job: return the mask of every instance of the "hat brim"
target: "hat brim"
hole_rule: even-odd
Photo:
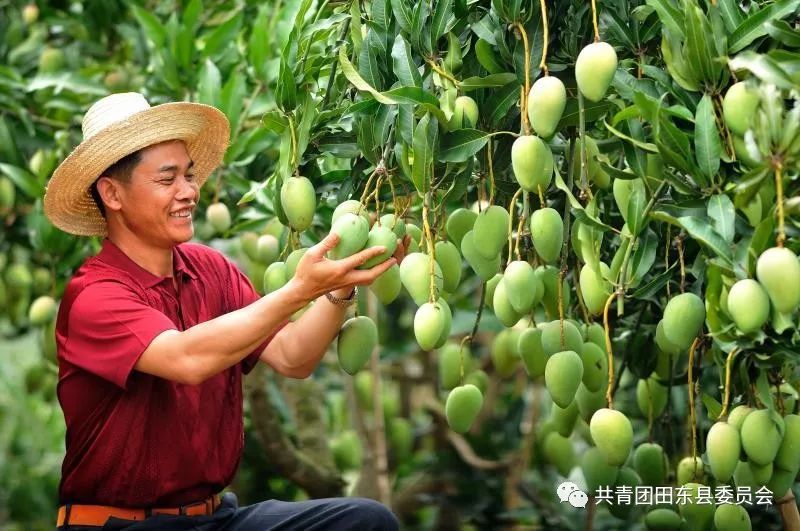
[[[90,193],[91,184],[110,166],[127,155],[151,145],[171,140],[183,140],[193,164],[195,178],[200,187],[222,160],[228,145],[230,130],[229,122],[224,114],[214,107],[202,104],[185,102],[174,102],[158,105],[137,113],[122,121],[106,128],[79,144],[54,172],[46,188],[44,199],[44,212],[55,226],[68,233],[86,236],[105,236],[107,231],[106,223]]]

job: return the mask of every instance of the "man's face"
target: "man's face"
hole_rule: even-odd
[[[190,240],[194,233],[192,215],[199,198],[199,187],[195,180],[192,167],[193,164],[182,141],[171,141],[147,147],[141,151],[141,160],[132,172],[130,182],[122,185],[120,193],[121,213],[123,221],[132,232],[150,244],[167,247]]]

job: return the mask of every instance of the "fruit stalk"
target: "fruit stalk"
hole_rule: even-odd
[[[697,458],[697,423],[695,407],[694,392],[693,369],[695,353],[700,341],[700,337],[696,337],[693,342],[689,350],[688,367],[688,388],[689,410],[691,433],[691,454],[692,458]]]
[[[580,91],[578,91],[577,96],[579,108],[579,127],[580,149],[580,177],[581,181],[580,185],[581,191],[581,195],[585,197],[589,194],[588,177],[588,156],[585,138],[585,112],[584,99]]]
[[[619,290],[616,290],[609,296],[605,304],[603,313],[604,331],[605,341],[608,358],[608,379],[606,395],[606,400],[608,409],[613,409],[614,368],[613,361],[613,353],[610,332],[609,320],[608,317],[610,305],[619,294]]]
[[[424,233],[427,241],[427,247],[428,251],[430,268],[429,269],[430,287],[429,302],[434,303],[437,299],[436,295],[435,274],[435,247],[429,221],[429,213],[430,207],[431,193],[429,190],[425,195],[423,206],[423,214],[422,214]]]
[[[291,139],[291,149],[290,166],[293,174],[296,169],[297,159],[297,138],[296,127],[294,119],[291,113],[288,117],[289,127]]]
[[[490,178],[489,187],[489,205],[493,205],[495,184],[493,171],[492,148],[492,141],[491,136],[487,142],[487,154],[488,160],[489,180]]]
[[[527,192],[523,192],[523,211],[519,218],[519,221],[517,229],[517,235],[515,251],[516,256],[518,260],[522,260],[520,249],[520,240],[522,239],[522,235],[524,227],[524,224],[528,217],[529,209],[529,203],[528,196]]]
[[[459,87],[459,81],[451,75],[441,68],[431,59],[427,59],[428,63],[435,72],[444,78],[448,80],[457,88]]]
[[[739,352],[739,348],[735,347],[727,356],[725,368],[725,383],[722,407],[720,414],[717,420],[722,420],[727,416],[730,398],[731,376],[732,364],[734,356]]]
[[[775,173],[776,199],[777,203],[776,207],[778,219],[778,234],[776,238],[776,247],[783,247],[786,239],[784,221],[783,198],[782,165],[780,162],[777,162],[774,168]]]
[[[527,34],[522,24],[517,22],[513,25],[520,33],[523,41],[524,53],[524,77],[525,81],[524,85],[521,89],[521,111],[522,127],[526,135],[531,135],[531,127],[528,120],[527,103],[528,95],[530,91],[530,49]]]
[[[549,32],[547,15],[546,4],[545,0],[540,0],[542,21],[543,25],[543,48],[541,60],[539,67],[543,72],[546,77],[550,74],[546,65],[546,59],[548,50]]]
[[[513,225],[514,213],[516,209],[516,202],[518,198],[520,193],[522,192],[522,188],[518,188],[518,189],[513,196],[508,208],[509,215],[508,234],[508,243],[509,247],[508,254],[508,258],[507,262],[509,263],[512,261],[513,243]]]
[[[596,5],[596,1],[592,0],[591,3],[593,19],[594,37],[594,42],[599,42],[600,40],[598,26],[598,21]]]

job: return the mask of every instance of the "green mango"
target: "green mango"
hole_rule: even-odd
[[[366,316],[358,316],[349,319],[344,323],[338,335],[337,346],[339,364],[344,371],[351,375],[355,374],[363,368],[369,359],[378,342],[378,330],[373,320]]]
[[[729,503],[718,505],[714,513],[713,521],[716,529],[722,531],[752,531],[752,525],[748,512],[743,506]]]
[[[406,234],[406,225],[401,219],[397,219],[395,215],[396,214],[389,213],[382,215],[379,219],[379,225],[385,226],[392,230],[396,236],[397,239],[403,239]]]
[[[412,223],[406,223],[406,234],[410,236],[412,244],[417,244],[417,248],[422,239],[422,230],[416,225]],[[415,250],[410,252],[416,252]]]
[[[470,373],[472,369],[472,359],[469,347],[465,346],[462,351],[460,345],[452,343],[447,343],[439,349],[438,356],[438,368],[439,382],[442,389],[452,389],[460,384],[462,377],[462,371],[465,375]]]
[[[619,490],[623,487],[627,487],[629,492],[633,493],[637,487],[641,486],[642,482],[638,474],[633,468],[627,467],[620,467],[615,485],[615,490]],[[628,504],[622,504],[616,503],[609,506],[609,512],[618,519],[622,520],[626,520],[633,511],[637,509],[636,505],[632,503]]]
[[[479,389],[474,385],[470,384],[466,384],[455,388],[448,395],[445,406],[445,413],[448,424],[453,430],[459,433],[466,433],[472,425],[480,410],[483,404],[483,396]]]
[[[703,300],[693,293],[684,293],[671,298],[664,309],[663,320],[663,329],[666,339],[677,346],[682,350],[688,348],[701,331],[705,320],[705,306]]]
[[[535,276],[533,268],[528,262],[518,260],[510,262],[507,266],[503,278],[506,285],[506,294],[512,307],[517,313],[524,314],[528,313],[532,308],[536,304],[540,301],[544,290],[540,279]]]
[[[491,74],[496,74],[504,72],[506,70],[498,61],[495,54],[493,45],[484,39],[478,39],[475,45],[475,51],[479,64]]]
[[[338,219],[343,215],[349,213],[359,215],[367,222],[368,226],[371,224],[370,221],[369,213],[357,199],[349,199],[339,204],[334,210],[332,214],[331,225],[335,224]]]
[[[444,301],[438,301],[433,303],[427,302],[421,305],[416,312],[414,319],[414,330],[415,336],[420,347],[425,351],[429,351],[435,348],[440,339],[448,327],[448,321],[446,313]]]
[[[617,56],[613,47],[605,42],[595,42],[586,46],[580,51],[575,64],[575,76],[578,88],[583,96],[593,102],[599,102],[605,95],[610,85],[617,68]]]
[[[8,177],[0,176],[0,215],[4,215],[12,210],[14,206],[16,197],[16,189],[13,182]]]
[[[579,282],[584,301],[588,312],[593,315],[598,315],[602,314],[606,303],[613,289],[613,287],[609,281],[604,278],[610,276],[610,271],[607,265],[601,262],[600,267],[603,274],[591,268],[588,264],[584,264],[580,272]]]
[[[607,354],[602,348],[591,342],[584,343],[580,352],[584,368],[582,382],[590,392],[595,392],[605,390],[608,380],[608,367]]]
[[[775,459],[785,432],[785,421],[776,411],[762,409],[751,412],[744,420],[741,427],[741,442],[749,461],[758,465],[767,465]]]
[[[273,236],[280,241],[284,237],[286,233],[286,227],[283,225],[278,217],[273,217],[266,222],[262,231],[263,234],[268,234]]]
[[[588,341],[593,343],[599,347],[607,354],[605,339],[605,332],[603,326],[600,324],[595,322],[587,326],[585,334]]]
[[[682,459],[678,464],[676,474],[678,485],[682,485],[691,482],[691,481],[704,482],[706,478],[703,462],[699,456],[694,458],[687,456]]]
[[[587,178],[601,189],[608,189],[611,185],[611,178],[601,165],[599,160],[600,152],[595,139],[588,135],[584,135],[586,146],[586,170]],[[572,161],[574,171],[572,173],[574,181],[577,182],[582,178],[580,173],[582,153],[582,143],[579,137],[575,143]]]
[[[435,259],[442,271],[443,275],[443,287],[444,291],[451,293],[455,292],[461,280],[461,266],[462,268],[461,255],[458,249],[452,242],[446,241],[438,241],[435,246]]]
[[[259,236],[255,231],[247,231],[240,234],[239,239],[240,248],[246,257],[252,261],[257,261],[257,243]]]
[[[57,303],[51,296],[44,295],[35,299],[29,308],[28,313],[29,322],[31,326],[44,326],[53,320],[57,311]]]
[[[359,371],[353,378],[354,391],[356,396],[356,400],[359,407],[364,410],[370,411],[373,409],[374,401],[374,379],[370,371]]]
[[[472,231],[476,246],[475,249],[479,255],[483,257],[487,261],[496,259],[504,247],[508,239],[509,227],[509,215],[505,208],[497,205],[493,205],[479,214],[478,215]]]
[[[595,412],[590,421],[590,433],[597,448],[601,451],[610,466],[620,466],[625,463],[632,449],[633,443],[633,429],[629,419],[621,412],[607,408],[603,408]]]
[[[479,116],[479,110],[477,104],[474,99],[468,96],[460,96],[455,99],[454,106],[454,111],[449,123],[451,129],[474,128],[478,122]]]
[[[532,378],[536,378],[544,375],[546,364],[549,357],[544,351],[542,345],[542,330],[538,328],[527,328],[519,334],[517,348],[519,352],[525,368],[528,374]]]
[[[581,460],[581,466],[589,494],[595,494],[599,487],[608,487],[615,484],[619,471],[619,467],[608,464],[604,454],[596,447],[589,447],[583,454]]]
[[[649,511],[645,517],[645,526],[648,531],[677,531],[681,530],[683,521],[680,515],[671,509],[660,508]]]
[[[559,317],[558,302],[558,293],[559,273],[558,269],[552,266],[540,266],[535,269],[534,273],[541,281],[544,288],[542,303],[545,308],[547,317],[551,319],[556,319]],[[564,308],[569,308],[570,304],[570,293],[569,285],[565,276],[562,282],[562,295]]]
[[[18,293],[31,290],[33,283],[33,277],[30,270],[26,265],[19,263],[13,263],[6,268],[5,275],[6,286],[10,293]]]
[[[336,260],[344,259],[357,253],[363,249],[369,238],[369,228],[367,223],[360,217],[354,214],[349,213],[345,213],[337,219],[331,228],[331,232],[339,235],[339,241],[335,247],[328,251],[329,258]]]
[[[573,446],[567,437],[561,435],[555,432],[551,432],[545,437],[542,452],[545,459],[554,466],[560,475],[567,477],[570,471],[576,464],[576,458]]]
[[[582,382],[578,388],[575,398],[575,402],[577,402],[579,413],[582,419],[588,423],[596,411],[606,406],[605,389],[601,389],[595,392],[589,391]]]
[[[474,224],[478,214],[471,210],[464,208],[458,208],[447,217],[446,226],[447,237],[460,249],[462,240],[466,233],[473,229]]]
[[[530,89],[528,96],[528,115],[531,125],[538,135],[544,138],[550,138],[555,133],[564,111],[567,96],[564,84],[559,78],[553,76],[545,75],[534,82]]]
[[[389,227],[375,224],[369,232],[366,244],[364,246],[365,249],[377,246],[383,246],[386,250],[379,255],[369,259],[357,269],[369,269],[378,265],[389,259],[394,253],[397,247],[397,238],[395,234]]]
[[[502,377],[509,377],[516,371],[517,365],[517,357],[513,354],[517,346],[510,343],[514,339],[511,331],[506,329],[498,333],[492,341],[491,356],[496,372]]]
[[[338,470],[343,471],[352,470],[356,470],[361,466],[363,458],[363,448],[360,440],[357,434],[354,430],[347,430],[330,439],[330,447],[335,464]]]
[[[788,471],[777,467],[774,467],[772,476],[766,486],[773,494],[775,498],[780,498],[786,495],[795,482],[795,478],[797,474],[797,470]]]
[[[443,287],[442,270],[438,264],[434,259],[433,268],[433,280],[431,277],[431,263],[429,255],[417,252],[406,256],[400,265],[400,274],[401,282],[417,305],[421,305],[429,300],[430,294],[431,283],[433,283],[435,293],[440,293]]]
[[[269,234],[264,234],[257,238],[255,246],[255,261],[264,265],[269,265],[276,261],[280,255],[279,242],[277,238]]]
[[[667,338],[664,332],[664,322],[662,318],[658,323],[656,328],[655,341],[658,348],[662,352],[673,355],[673,359],[677,359],[677,357],[684,349]]]
[[[706,452],[711,472],[718,481],[722,483],[726,483],[730,481],[738,463],[741,450],[741,441],[739,431],[733,426],[725,422],[718,421],[712,425],[707,435],[706,446]]]
[[[549,186],[553,175],[552,153],[547,145],[539,137],[532,135],[524,135],[517,138],[512,145],[511,153],[514,176],[522,189],[531,192],[538,193],[539,189],[544,193]]]
[[[450,337],[452,325],[452,312],[449,305],[444,298],[440,298],[437,302],[444,314],[444,325],[441,333],[437,341],[434,345],[434,348],[440,348],[447,342]]]
[[[735,427],[739,431],[741,431],[742,424],[747,416],[754,410],[750,407],[745,405],[741,405],[734,407],[728,415],[727,423]]]
[[[669,465],[662,447],[658,443],[641,443],[635,450],[633,456],[633,464],[644,485],[653,486],[662,486],[665,482]]]
[[[287,274],[289,278],[293,277],[295,275],[297,267],[300,261],[305,254],[308,250],[308,248],[300,248],[296,249],[289,254],[285,261],[287,269]]]
[[[563,321],[563,330],[564,340],[562,344],[562,322],[558,320],[553,320],[542,325],[542,346],[545,353],[549,356],[561,351],[568,350],[579,352],[583,351],[583,339],[579,329],[569,320]]]
[[[750,128],[760,100],[758,91],[747,82],[743,81],[732,84],[727,91],[723,99],[722,107],[724,120],[727,126],[732,133],[741,137],[745,135],[746,131]]]
[[[742,136],[732,135],[732,141],[737,160],[741,161],[746,167],[754,168],[758,166],[763,162],[762,155],[759,153],[752,153],[747,149],[747,145]]]
[[[282,287],[288,282],[289,278],[286,265],[284,262],[274,262],[266,268],[263,279],[263,291],[266,293],[270,293],[279,289]]]
[[[640,379],[637,385],[636,394],[637,405],[644,418],[649,419],[651,414],[650,409],[652,406],[652,416],[654,419],[660,416],[666,407],[668,390],[658,382],[656,378],[651,377],[646,379]]]
[[[757,281],[750,279],[743,279],[736,282],[730,289],[727,300],[727,310],[739,330],[746,334],[760,329],[769,320],[770,310],[770,304],[768,294]]]
[[[388,438],[389,446],[396,461],[401,462],[405,461],[413,454],[414,434],[413,428],[408,419],[401,417],[389,418],[388,425],[389,434]]]
[[[749,487],[754,490],[756,490],[761,487],[754,477],[752,469],[749,462],[745,461],[739,461],[734,472],[734,482],[737,488],[745,487]]]
[[[800,416],[796,414],[789,414],[783,418],[785,426],[785,432],[774,461],[775,466],[784,470],[800,470]]]
[[[569,437],[573,431],[579,415],[579,409],[576,400],[573,400],[566,408],[562,408],[555,404],[552,405],[550,420],[553,422],[553,425],[558,433],[565,437]]]
[[[53,278],[49,269],[42,267],[37,267],[33,272],[32,279],[33,277],[32,290],[34,295],[44,295],[50,292],[53,286]]]
[[[503,277],[503,274],[497,273],[491,278],[486,282],[485,294],[484,299],[484,303],[488,308],[493,309],[493,298],[496,288],[500,281]]]
[[[289,177],[284,182],[280,191],[280,202],[290,226],[297,231],[303,231],[310,227],[313,220],[314,214],[316,207],[316,197],[314,188],[310,180],[305,177]]]
[[[485,393],[488,387],[489,381],[489,377],[487,373],[481,369],[477,369],[469,373],[465,378],[464,383],[469,384],[475,385],[481,392],[483,394]]]
[[[767,293],[775,309],[781,314],[791,314],[800,304],[800,263],[797,256],[790,250],[784,247],[773,247],[763,252],[758,259],[756,267],[756,275],[761,285]]]
[[[628,209],[631,196],[635,195],[639,196],[646,197],[646,188],[642,179],[639,178],[635,179],[614,179],[612,187],[615,201],[618,210],[626,223],[630,223]],[[641,207],[645,206],[642,202]]]
[[[565,350],[554,354],[550,356],[546,364],[545,371],[545,383],[554,403],[558,404],[560,407],[565,408],[572,402],[583,377],[583,365],[579,355],[575,352],[571,350]]]
[[[750,461],[748,463],[750,467],[752,473],[753,479],[759,487],[765,485],[769,482],[773,474],[773,463],[769,463],[765,465],[758,465]]]
[[[714,503],[697,503],[699,488],[704,486],[698,483],[687,483],[681,486],[686,488],[690,496],[690,501],[678,504],[679,511],[687,523],[689,531],[701,531],[710,530],[713,523],[715,508]]]
[[[461,251],[464,258],[475,273],[480,278],[484,281],[487,281],[496,275],[500,268],[501,258],[499,254],[490,259],[486,259],[480,252],[474,237],[474,230],[470,230],[463,238],[461,244]]]
[[[547,207],[534,211],[530,222],[531,236],[536,251],[545,263],[553,263],[559,258],[562,248],[564,234],[564,228],[562,219],[558,212],[554,209]]]
[[[400,272],[400,266],[394,263],[390,268],[380,275],[370,284],[369,288],[383,305],[387,305],[394,301],[400,294],[402,287]]]
[[[523,316],[512,307],[508,297],[506,286],[506,281],[505,277],[500,280],[495,289],[493,295],[493,309],[499,321],[506,327],[513,327],[519,320]]]
[[[41,74],[52,74],[61,70],[65,65],[65,54],[60,48],[56,48],[45,46],[40,54],[38,66],[38,72]]]
[[[231,215],[228,207],[223,203],[217,202],[209,205],[206,211],[206,217],[209,223],[214,229],[217,234],[223,234],[231,227],[232,223]]]

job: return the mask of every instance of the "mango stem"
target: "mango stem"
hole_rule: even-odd
[[[613,404],[612,399],[614,383],[614,374],[613,353],[610,332],[610,328],[608,315],[610,306],[619,293],[618,290],[611,293],[605,304],[603,313],[604,331],[605,342],[607,351],[608,361],[608,378],[606,394],[606,400],[608,409],[613,409]]]
[[[543,25],[543,48],[541,60],[539,67],[543,72],[546,77],[550,74],[546,65],[546,59],[548,50],[549,32],[546,5],[545,0],[540,0],[542,21]]]
[[[735,347],[727,356],[725,367],[725,383],[722,407],[720,414],[717,419],[718,421],[727,417],[730,397],[732,363],[735,355],[739,352],[739,348]]]
[[[688,389],[689,409],[691,429],[691,442],[692,458],[696,460],[697,452],[697,422],[695,409],[693,371],[695,353],[700,341],[700,337],[696,337],[693,342],[689,350],[688,369]]]
[[[785,231],[784,220],[783,197],[782,166],[781,162],[775,165],[775,174],[776,196],[777,205],[776,206],[778,220],[778,234],[776,238],[776,247],[783,247],[786,238]]]

